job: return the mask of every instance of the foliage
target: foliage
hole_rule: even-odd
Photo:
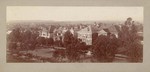
[[[45,38],[43,37],[38,37],[37,40],[38,44],[41,45],[45,45],[46,43]]]
[[[119,45],[118,44],[118,39],[114,37],[112,38],[109,36],[100,35],[95,41],[93,45],[93,54],[94,58],[95,58],[99,61],[112,61],[115,55],[117,49]]]
[[[138,32],[137,27],[134,23],[130,28],[131,28],[130,30],[129,27],[125,26],[125,24],[122,28],[120,41],[121,39],[122,43],[122,47],[126,48],[126,50],[125,54],[128,55],[132,62],[137,62],[142,60],[143,54],[143,47],[140,43],[140,41],[139,37],[137,33]]]
[[[130,42],[132,43],[128,43],[127,47],[128,49],[126,53],[130,58],[130,61],[133,62],[138,62],[142,61],[143,53],[143,45],[137,42]]]
[[[69,31],[65,32],[64,37],[64,43],[65,47],[66,47],[73,42],[73,34],[68,30]]]
[[[48,38],[47,40],[49,45],[53,45],[54,43],[54,42],[53,38]]]
[[[98,35],[98,33],[92,33],[92,42],[93,42],[97,39]]]
[[[9,45],[7,46],[11,49],[14,49],[19,48],[20,49],[24,49],[28,50],[29,49],[34,50],[36,46],[37,42],[36,40],[38,36],[38,34],[35,30],[34,32],[29,29],[24,30],[23,28],[15,28],[8,36],[7,42],[8,40],[9,44],[8,42]]]

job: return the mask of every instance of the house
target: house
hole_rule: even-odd
[[[53,31],[53,40],[56,41],[61,40],[62,36],[63,36],[62,31],[62,27],[58,27],[60,28],[55,28]]]
[[[42,37],[46,38],[50,38],[50,34],[48,29],[46,28],[41,27],[41,30],[39,32],[39,36]]]
[[[67,27],[57,27],[59,28],[55,28],[53,31],[53,37],[54,41],[62,40],[63,42],[64,34],[69,30],[74,36],[75,34],[75,32],[73,28],[68,29]]]
[[[113,34],[118,38],[118,34],[119,30],[118,32],[119,28],[118,30],[116,25],[110,25],[106,26],[102,25],[99,27],[92,27],[92,33],[97,33],[99,37],[101,35],[106,35],[107,37],[108,33]]]
[[[99,35],[104,34],[102,35],[107,35],[108,37],[109,33],[111,36],[112,34],[115,35],[116,38],[120,37],[118,35],[119,32],[116,26],[114,25],[113,25],[107,28],[105,28],[98,33]]]
[[[87,26],[89,27],[86,27],[82,29],[77,32],[78,36],[78,38],[82,40],[82,42],[85,42],[87,46],[88,45],[92,45],[92,33],[91,26]]]

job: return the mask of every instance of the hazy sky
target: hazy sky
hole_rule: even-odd
[[[78,6],[8,6],[7,9],[7,21],[18,20],[46,20],[63,21],[79,21],[94,20],[126,20],[127,17],[131,17],[136,21],[143,21],[143,7],[98,7],[84,6],[86,7]]]

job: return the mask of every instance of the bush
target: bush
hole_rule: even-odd
[[[128,44],[127,48],[128,46],[127,54],[130,58],[130,61],[133,62],[140,62],[142,60],[143,56],[143,48],[142,44],[135,42],[129,44]]]

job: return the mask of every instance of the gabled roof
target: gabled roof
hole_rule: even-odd
[[[105,28],[103,29],[105,32],[115,34],[113,33],[118,33],[118,31],[114,25],[110,26],[109,28]]]
[[[118,33],[119,32],[121,31],[121,26],[119,25],[115,25],[115,27]]]
[[[107,33],[107,30],[105,29],[103,29],[98,32],[102,34],[104,33]]]
[[[118,33],[118,32],[115,26],[113,24],[112,26],[108,28],[109,32],[112,33]]]
[[[86,27],[78,31],[78,33],[92,33],[91,26],[87,26],[89,27]]]
[[[104,28],[103,30],[108,33],[109,32],[110,32],[108,28]]]
[[[93,26],[92,26],[91,27],[92,33],[96,33],[104,28],[101,27]]]

